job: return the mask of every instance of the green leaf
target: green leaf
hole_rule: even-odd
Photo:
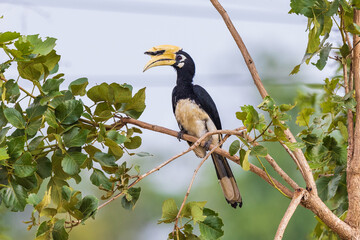
[[[350,50],[348,45],[346,44],[345,44],[340,48],[340,52],[343,58],[345,58],[350,54]]]
[[[105,138],[105,140],[104,144],[108,147],[109,147],[110,153],[116,157],[118,159],[122,157],[124,152],[122,148],[114,141],[108,138]]]
[[[52,163],[49,158],[45,157],[41,157],[36,160],[37,164],[37,171],[36,171],[39,176],[43,179],[44,179],[51,176],[52,170]]]
[[[192,219],[194,223],[195,224],[201,221],[204,221],[206,217],[203,213],[203,209],[206,203],[206,201],[201,202],[196,202],[194,201],[186,203],[181,214],[182,217],[191,218],[193,218]]]
[[[38,104],[31,104],[29,108],[26,109],[27,116],[30,121],[38,117],[43,116],[43,115],[47,109],[47,106],[43,106],[37,103]]]
[[[348,130],[346,126],[345,126],[343,122],[339,121],[338,123],[338,127],[341,134],[346,142],[348,141]]]
[[[68,238],[68,234],[66,230],[65,229],[65,219],[60,219],[55,222],[54,227],[52,231],[52,234],[53,240],[67,240]]]
[[[162,205],[162,216],[158,223],[170,223],[174,221],[178,213],[178,209],[177,207],[174,199],[168,199],[164,201]]]
[[[33,51],[31,51],[35,54],[46,55],[50,53],[52,51],[56,44],[55,45],[56,40],[55,38],[51,38],[47,37],[45,41],[42,41],[38,34],[36,35],[30,35],[26,36],[26,40],[30,42],[31,43],[33,47]]]
[[[336,193],[342,176],[339,174],[337,174],[329,181],[328,186],[327,199],[330,199],[334,197]]]
[[[244,125],[246,126],[248,132],[249,132],[259,123],[259,119],[260,119],[258,114],[254,107],[250,105],[246,105],[241,107],[241,110],[246,113],[246,119],[244,120],[242,120]],[[237,114],[237,116],[239,115],[241,114]],[[242,115],[241,117],[243,117]]]
[[[16,39],[20,37],[20,33],[16,32],[8,32],[10,31],[6,32],[0,33],[0,43],[8,42]]]
[[[250,149],[245,152],[246,151],[242,149],[241,151],[240,149],[240,156],[241,168],[242,166],[243,170],[248,171],[250,170],[250,164],[248,159],[249,155],[251,152],[251,150]]]
[[[25,121],[22,115],[16,109],[12,108],[7,108],[3,110],[4,115],[8,122],[14,126],[15,127],[19,129],[24,129],[25,127]]]
[[[118,144],[122,144],[126,142],[130,142],[130,140],[125,136],[119,133],[119,132],[115,130],[111,130],[107,132],[106,135],[108,138],[114,141]]]
[[[308,40],[307,53],[314,53],[318,50],[320,43],[320,38],[316,27],[314,27],[309,31]]]
[[[295,103],[294,105],[288,104],[281,104],[280,107],[280,111],[282,112],[286,112],[294,108],[295,107]]]
[[[74,128],[64,134],[63,137],[64,142],[65,146],[69,148],[74,147],[82,147],[86,142],[87,137],[90,131],[90,130],[85,129],[81,129],[76,127]]]
[[[73,100],[68,100],[58,105],[55,110],[55,115],[59,122],[63,124],[72,124],[76,122],[81,116],[83,112],[83,106],[81,102],[77,100],[71,99]]]
[[[135,187],[128,189],[125,196],[122,199],[121,203],[123,208],[130,210],[131,209],[133,210],[137,201],[138,200],[140,195],[141,190],[140,186],[139,188],[133,188]]]
[[[116,83],[113,83],[109,86],[113,89],[114,93],[114,103],[117,104],[127,103],[131,100],[132,96],[132,90],[129,88],[123,85],[120,85]]]
[[[62,187],[65,186],[69,186],[67,182],[55,176],[56,177],[51,177],[47,186],[48,191],[51,187],[51,199],[55,204],[59,204],[61,202],[62,196]]]
[[[310,117],[315,111],[313,108],[304,108],[299,112],[297,117],[296,120],[296,124],[300,126],[307,126],[309,125]]]
[[[304,148],[306,145],[304,143],[300,142],[285,142],[285,144],[291,151],[295,151],[293,150]]]
[[[290,75],[292,75],[297,74],[300,70],[301,64],[297,64],[299,65],[296,65],[290,73]]]
[[[102,171],[94,168],[93,171],[93,172],[90,177],[91,182],[95,185],[99,187],[107,190],[111,190],[112,188],[113,183],[108,179]]]
[[[215,212],[210,209],[204,208],[204,214],[207,216],[205,220],[201,222],[199,222],[199,227],[201,235],[200,237],[201,239],[214,240],[218,239],[223,236],[224,233],[222,229],[223,225],[224,225],[221,219],[222,218],[219,218]]]
[[[143,88],[138,91],[126,105],[124,111],[124,112],[129,114],[130,116],[134,114],[133,111],[135,112],[136,117],[133,117],[137,119],[141,114],[144,110],[145,108],[145,88]],[[140,114],[140,115],[137,116],[137,113]],[[132,111],[130,111],[131,109]]]
[[[14,168],[14,174],[19,177],[23,177],[21,178],[27,177],[33,174],[37,169],[36,164],[33,160],[32,156],[29,152],[25,152],[18,160],[16,160],[13,166]]]
[[[43,84],[42,89],[44,93],[48,94],[55,91],[56,92],[60,91],[59,90],[59,88],[60,84],[66,79],[47,79],[45,83]]]
[[[328,185],[331,179],[330,177],[319,177],[321,178],[317,179],[316,184],[318,190],[318,194],[320,198],[324,201],[327,201],[328,199]]]
[[[15,103],[18,98],[19,98],[20,94],[19,86],[18,85],[15,81],[16,80],[8,80],[5,84],[5,99],[11,103]]]
[[[90,99],[96,103],[96,102],[100,102],[105,101],[111,103],[112,103],[113,99],[114,96],[110,93],[109,89],[110,89],[108,84],[106,83],[102,83],[102,84],[95,86],[91,88],[87,91],[87,95]]]
[[[37,238],[34,240],[47,240],[51,239],[50,234],[51,225],[47,221],[43,221],[40,225],[37,231],[36,236],[37,237],[42,236],[45,238]]]
[[[115,162],[116,160],[114,156],[112,155],[100,152],[96,152],[94,155],[94,159],[99,162],[103,169],[108,173],[114,173],[116,170],[118,166],[117,165]]]
[[[81,204],[79,209],[82,214],[83,214],[83,218],[82,221],[84,221],[95,214],[97,210],[98,204],[98,200],[95,196],[89,195],[87,196],[86,196],[82,199]]]
[[[251,151],[250,155],[254,156],[265,157],[268,153],[267,148],[264,148],[266,147],[259,145],[254,146],[252,149],[251,147]]]
[[[7,154],[7,150],[4,146],[3,148],[0,148],[0,161],[3,160],[5,160],[9,158],[9,155]]]
[[[87,157],[88,156],[80,152],[67,152],[61,163],[61,165],[65,173],[72,175],[76,174],[80,172],[80,167],[85,161]]]
[[[15,212],[22,211],[20,212],[24,211],[27,201],[26,203],[27,194],[26,190],[20,185],[17,184],[11,181],[9,187],[2,188],[0,191],[0,197],[6,207]]]
[[[229,148],[229,152],[232,157],[234,155],[239,151],[240,147],[240,141],[238,140],[234,140],[236,141],[232,142]]]
[[[72,95],[77,95],[84,96],[86,93],[86,87],[88,84],[88,79],[86,78],[79,78],[79,79],[72,81],[69,85],[69,90],[74,94]]]
[[[7,143],[8,149],[8,153],[10,157],[15,158],[17,158],[23,153],[24,149],[25,142],[25,138],[24,136],[21,136],[13,138],[8,142]]]
[[[137,136],[133,137],[131,137],[129,138],[130,142],[125,142],[124,144],[127,149],[135,149],[139,147],[140,147],[140,146],[142,142],[142,141],[141,137]]]
[[[39,130],[42,124],[42,118],[39,118],[39,119],[31,121],[26,127],[25,131],[27,135],[31,136],[35,136],[36,134]]]
[[[331,50],[332,44],[326,43],[320,51],[320,57],[316,64],[315,65],[319,70],[323,70],[323,69],[325,66]]]
[[[44,116],[45,116],[45,120],[49,125],[50,126],[54,128],[55,129],[59,127],[58,123],[57,122],[55,114],[53,110],[48,109],[47,111],[46,109]]]

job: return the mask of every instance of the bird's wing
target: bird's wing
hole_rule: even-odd
[[[216,127],[218,130],[222,129],[221,124],[221,123],[217,109],[215,104],[213,100],[206,90],[200,86],[195,84],[193,88],[196,98],[195,100],[197,104],[199,104],[202,109],[208,114],[210,118],[214,123]]]

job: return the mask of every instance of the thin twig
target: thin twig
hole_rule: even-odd
[[[297,207],[300,203],[302,198],[306,192],[304,189],[297,189],[294,193],[294,195],[280,223],[275,236],[274,239],[275,240],[281,240],[282,238],[289,221],[293,215]]]
[[[278,174],[294,189],[298,189],[299,187],[297,183],[289,176],[288,175],[277,163],[268,153],[265,157],[265,158],[267,161]],[[243,131],[243,136],[254,146],[259,145],[259,143],[254,140],[256,139],[252,139],[249,135],[244,132]],[[291,154],[292,154],[291,150],[290,153]]]
[[[198,166],[195,170],[193,175],[186,193],[184,198],[177,215],[176,218],[174,226],[173,235],[174,233],[174,231],[178,229],[178,226],[177,226],[180,215],[188,197],[194,181],[195,179],[195,177],[198,172],[200,168],[203,164],[210,156],[214,151],[215,149],[219,147],[227,140],[230,135],[226,135],[216,146],[216,147],[210,150],[207,154],[202,160]]]

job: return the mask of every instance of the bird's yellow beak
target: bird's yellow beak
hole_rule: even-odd
[[[176,46],[170,45],[160,45],[155,47],[154,47],[145,52],[144,54],[152,56],[151,57],[151,58],[147,63],[144,68],[143,71],[144,72],[150,68],[157,66],[168,65],[172,65],[176,62],[175,57],[176,59],[176,53],[181,50],[181,48]]]

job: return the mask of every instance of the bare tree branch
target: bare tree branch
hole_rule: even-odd
[[[294,213],[297,207],[300,203],[302,198],[306,193],[306,191],[302,189],[296,189],[294,193],[294,195],[279,225],[278,229],[274,238],[274,240],[281,240],[282,238],[289,221]]]

